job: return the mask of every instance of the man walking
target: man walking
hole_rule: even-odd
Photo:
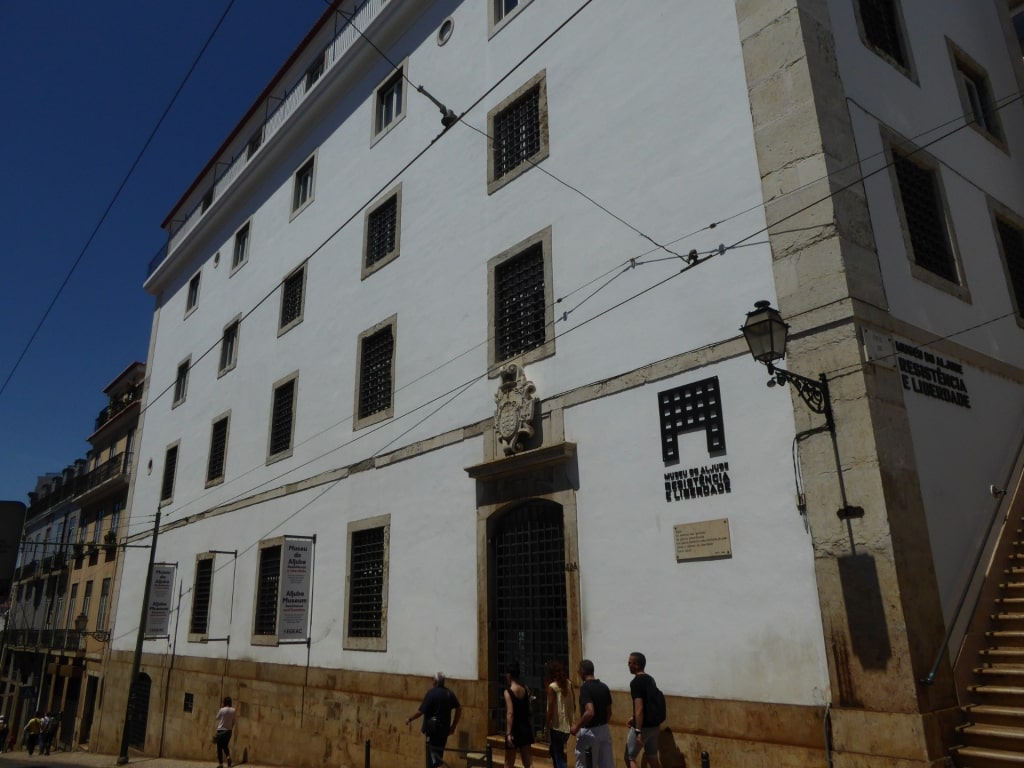
[[[630,729],[627,737],[626,756],[630,768],[637,768],[637,758],[643,749],[648,765],[652,768],[661,768],[658,750],[659,727],[664,719],[663,706],[655,702],[664,700],[654,680],[645,670],[646,660],[644,653],[634,652],[628,656],[628,669],[634,676],[630,684],[630,693],[633,705],[633,716],[628,722]]]
[[[232,697],[224,697],[222,707],[216,715],[216,734],[214,740],[217,748],[218,768],[223,768],[223,757],[227,756],[227,767],[231,768],[232,764],[229,745],[236,719],[236,711],[232,704]]]
[[[421,730],[427,738],[432,768],[448,767],[443,758],[447,739],[455,731],[461,715],[461,705],[454,693],[445,687],[446,679],[442,671],[434,675],[432,687],[426,694],[417,712],[407,718],[406,725],[422,716],[425,720]],[[454,710],[454,719],[451,717]]]
[[[580,718],[571,726],[570,731],[576,738],[575,748],[576,768],[586,768],[586,752],[590,748],[593,758],[593,767],[598,768],[614,768],[614,762],[611,733],[608,725],[612,712],[612,701],[609,688],[595,676],[594,663],[589,660],[582,660],[577,671],[582,681],[579,694]]]

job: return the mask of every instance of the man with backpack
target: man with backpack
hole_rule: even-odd
[[[637,759],[642,748],[650,768],[662,768],[658,754],[658,739],[661,725],[666,718],[666,709],[664,696],[651,676],[645,672],[646,659],[643,653],[633,652],[628,657],[628,667],[634,677],[630,684],[630,693],[633,704],[633,717],[627,722],[630,727],[626,747],[626,759],[630,768],[637,768]]]

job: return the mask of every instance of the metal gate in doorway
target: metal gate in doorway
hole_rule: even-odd
[[[493,726],[503,733],[505,712],[501,693],[505,686],[505,673],[511,661],[519,661],[523,681],[533,695],[532,717],[535,734],[543,728],[546,702],[543,684],[545,664],[552,659],[568,663],[567,598],[563,514],[561,505],[546,501],[534,500],[513,508],[499,518],[492,529],[490,569],[491,579],[491,614],[493,618],[494,679],[497,683]]]

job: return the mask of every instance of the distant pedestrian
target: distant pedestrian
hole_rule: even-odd
[[[421,730],[429,745],[431,768],[448,767],[443,758],[448,736],[454,733],[461,716],[461,705],[454,693],[446,687],[446,677],[441,671],[434,675],[432,687],[426,694],[418,710],[406,720],[406,725],[423,716],[424,720]]]
[[[224,697],[222,707],[216,715],[216,734],[214,739],[217,749],[218,768],[223,768],[224,764],[223,758],[227,756],[227,767],[231,768],[232,764],[229,745],[236,720],[236,711],[232,704],[232,697]]]
[[[36,712],[34,716],[29,720],[24,729],[25,739],[25,745],[30,756],[34,754],[35,749],[39,741],[39,737],[42,727],[41,712]]]
[[[518,661],[512,661],[506,674],[507,686],[503,693],[506,709],[506,748],[504,764],[505,768],[513,768],[517,751],[525,768],[531,768],[532,764],[531,746],[533,741],[533,730],[531,721],[530,692],[520,681],[520,666]]]
[[[6,751],[8,738],[9,728],[5,716],[0,715],[0,753]]]
[[[552,659],[546,666],[546,675],[548,679],[546,717],[545,726],[549,734],[549,751],[555,768],[567,768],[567,760],[566,749],[575,712],[572,685],[561,662]]]
[[[48,715],[49,719],[46,723],[41,737],[44,750],[42,754],[50,755],[52,746],[55,744],[60,723],[60,713],[56,712]]]
[[[576,736],[575,752],[577,768],[586,768],[586,749],[592,750],[594,768],[614,768],[614,760],[611,735],[608,723],[612,714],[612,700],[609,687],[595,677],[595,670],[593,662],[586,659],[580,662],[578,671],[582,681],[579,694],[580,716],[577,722],[571,727],[571,733]]]
[[[45,755],[49,754],[49,731],[51,723],[51,714],[47,711],[43,716],[40,729],[39,740],[39,751],[40,755]]]

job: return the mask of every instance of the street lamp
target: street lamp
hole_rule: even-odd
[[[754,310],[749,312],[741,329],[752,356],[759,362],[765,364],[770,375],[769,386],[790,384],[795,389],[803,402],[814,412],[825,416],[828,430],[831,436],[842,505],[837,511],[838,518],[847,521],[865,516],[862,507],[850,505],[847,501],[827,378],[822,372],[817,380],[798,375],[775,366],[775,362],[784,358],[789,328],[779,312],[766,301],[756,301]]]
[[[748,312],[746,320],[741,329],[753,359],[766,365],[768,372],[773,378],[768,382],[769,386],[790,384],[813,412],[825,415],[829,431],[834,435],[835,429],[826,374],[822,373],[817,380],[811,379],[789,372],[774,365],[775,361],[783,359],[785,355],[789,326],[782,318],[780,313],[765,300],[756,301],[754,310]]]

